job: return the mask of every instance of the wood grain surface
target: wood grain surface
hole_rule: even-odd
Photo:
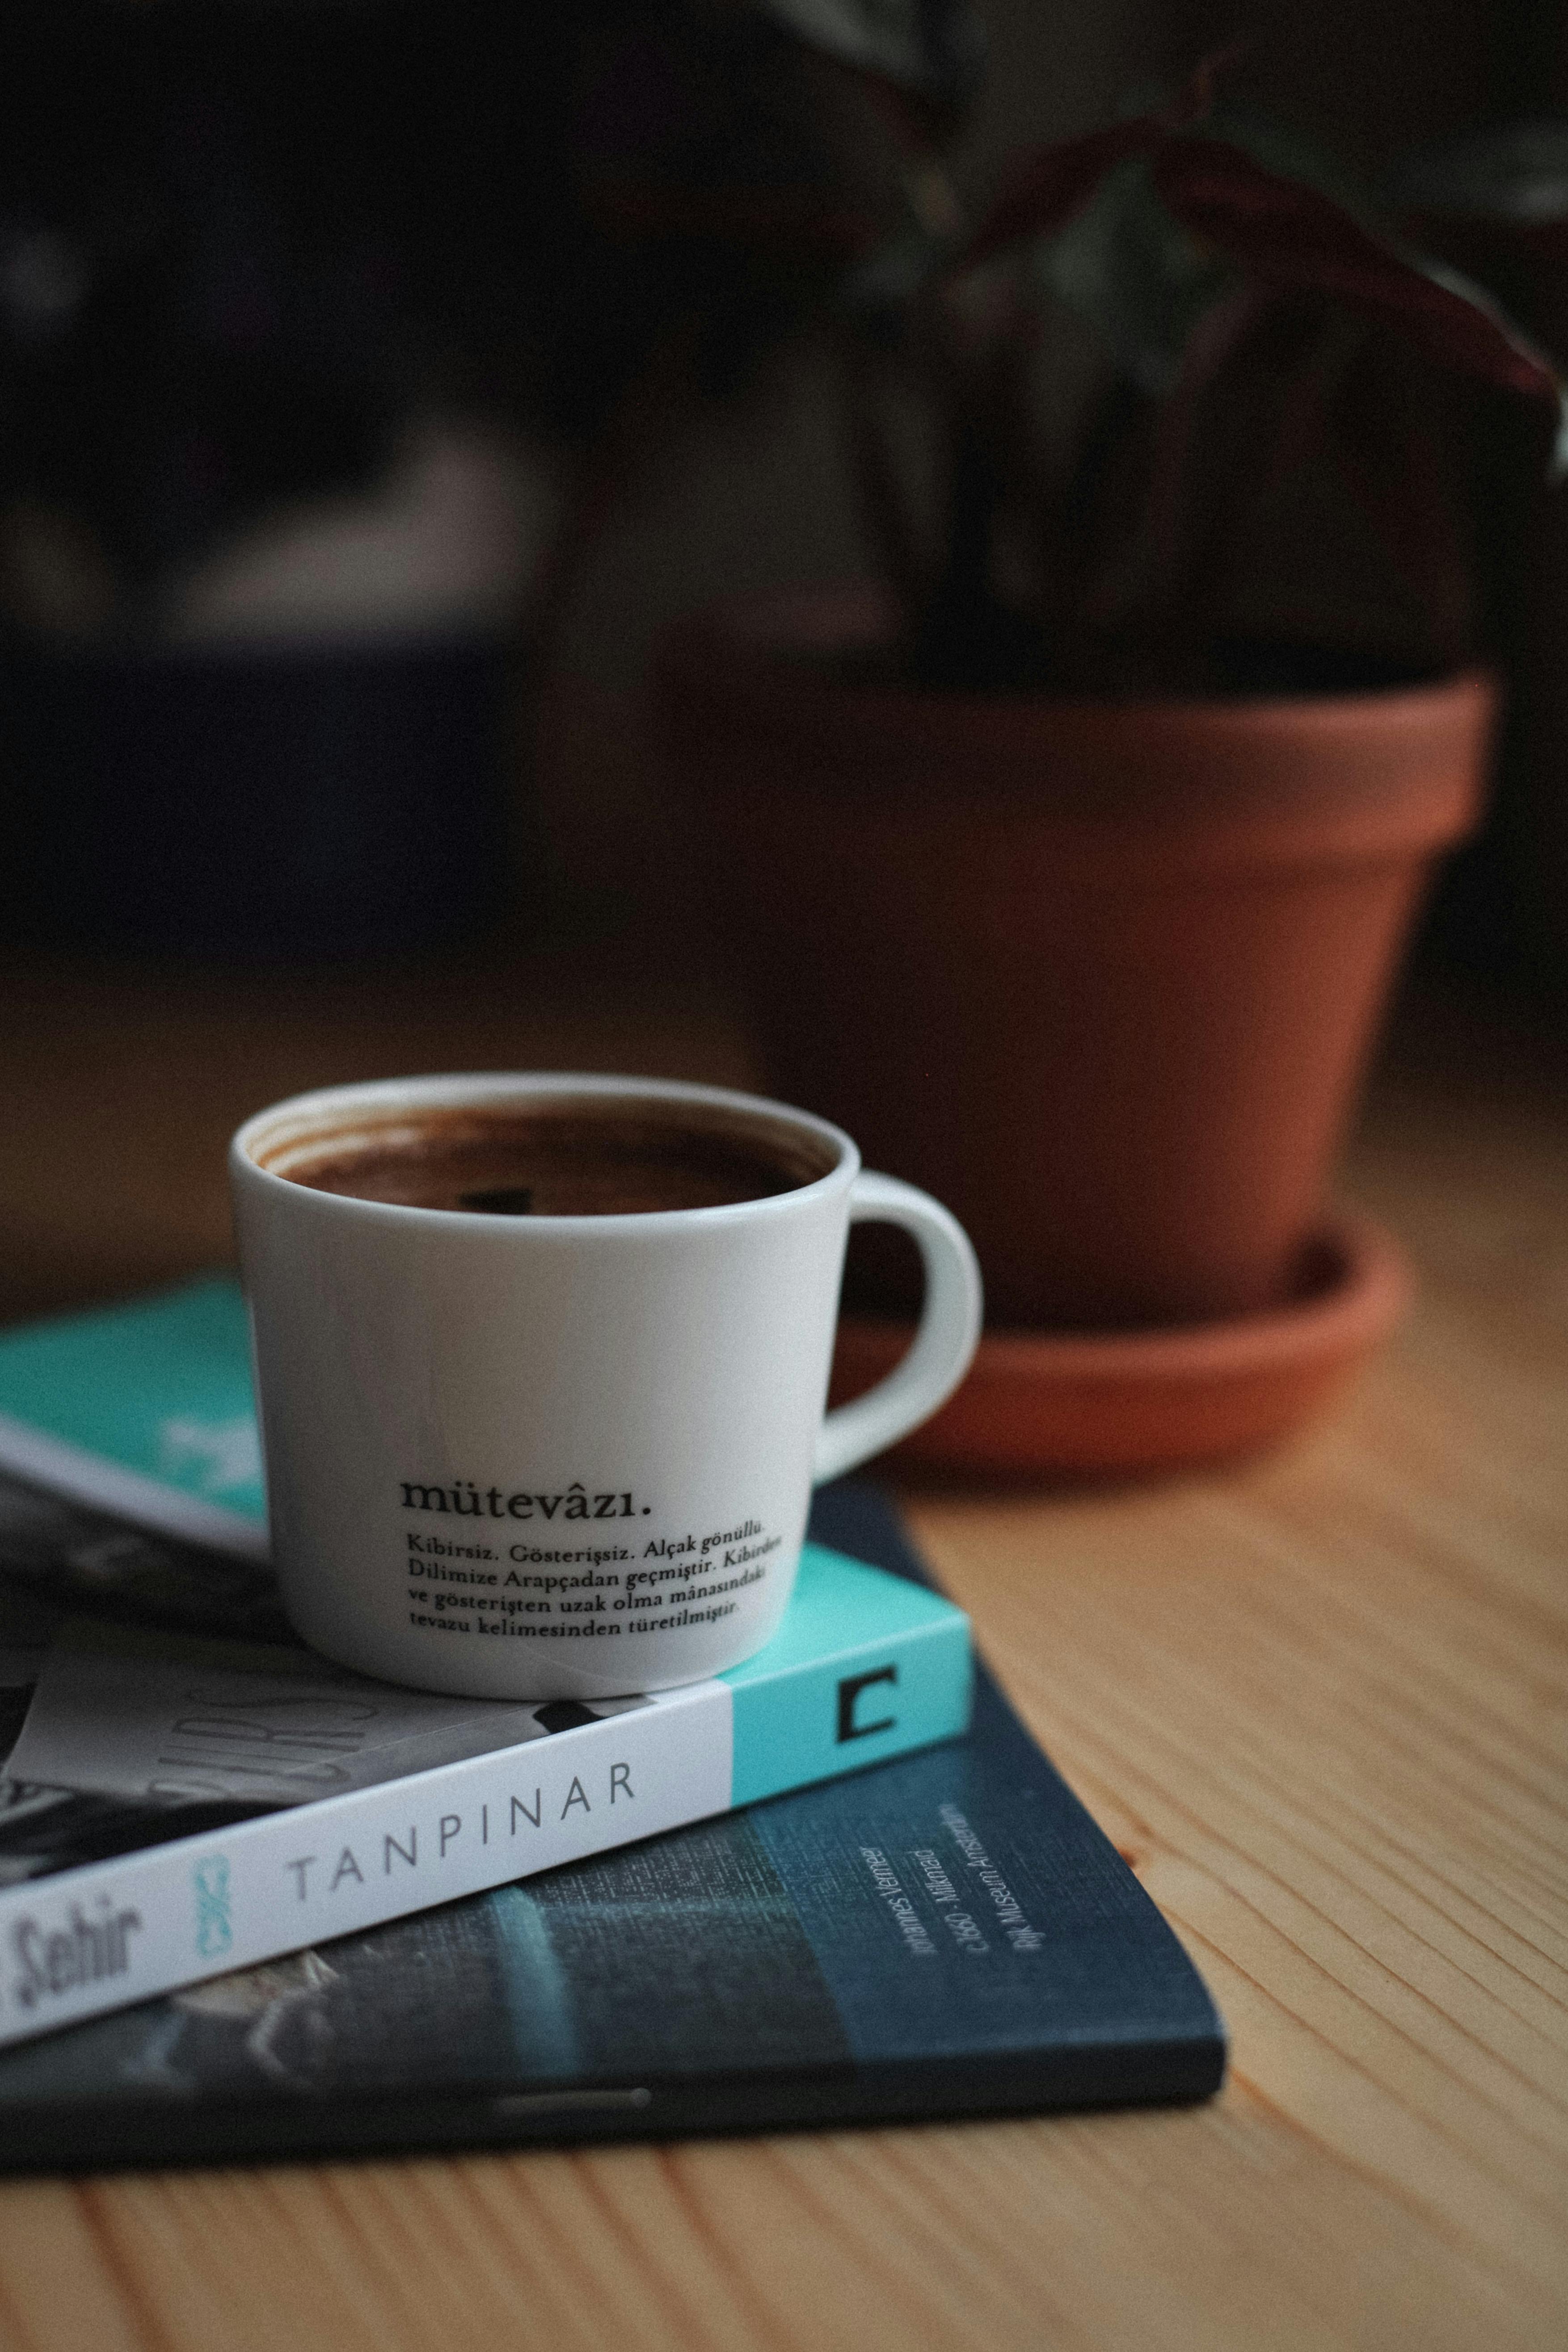
[[[1412,1322],[1333,1417],[1269,1460],[1157,1486],[1077,1491],[910,1489],[910,1520],[1036,1730],[1194,1950],[1231,2024],[1235,2063],[1224,2095],[1204,2109],[553,2154],[11,2183],[0,2188],[0,2352],[409,2352],[448,2344],[729,2352],[1009,2352],[1018,2347],[1479,2352],[1568,2344],[1568,1095],[1550,1058],[1448,1007],[1413,1017],[1373,1090],[1345,1189],[1393,1222],[1416,1255],[1424,1289]],[[581,958],[525,968],[197,984],[173,973],[14,972],[0,1049],[0,1312],[25,1313],[208,1264],[226,1249],[220,1149],[229,1127],[263,1100],[318,1079],[479,1064],[620,1066],[743,1081],[752,1074],[744,1035],[720,999]]]

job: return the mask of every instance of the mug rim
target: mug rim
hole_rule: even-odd
[[[490,1070],[354,1081],[287,1097],[251,1114],[229,1139],[228,1161],[234,1178],[279,1189],[300,1206],[310,1202],[317,1213],[413,1222],[415,1226],[510,1236],[513,1247],[525,1234],[533,1239],[664,1231],[783,1213],[853,1182],[861,1167],[859,1150],[846,1131],[824,1118],[769,1097],[701,1082],[616,1074],[547,1070]],[[441,1208],[323,1192],[267,1167],[253,1155],[257,1143],[276,1122],[299,1120],[303,1137],[314,1118],[326,1118],[336,1109],[478,1104],[554,1095],[565,1098],[593,1095],[659,1103],[689,1103],[742,1112],[806,1132],[835,1149],[835,1162],[817,1179],[759,1198],[694,1207],[500,1218],[487,1212]]]

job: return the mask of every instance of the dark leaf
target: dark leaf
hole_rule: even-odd
[[[1157,117],[1144,114],[1035,152],[1016,170],[969,240],[962,259],[969,266],[980,265],[1012,245],[1056,234],[1083,206],[1109,175],[1131,158],[1150,154],[1167,135]]]
[[[961,258],[965,267],[983,263],[1015,243],[1056,235],[1089,198],[1108,175],[1131,157],[1150,154],[1165,142],[1173,131],[1210,111],[1215,83],[1236,53],[1231,47],[1205,58],[1174,98],[1083,136],[1033,152],[1017,166],[971,236]]]
[[[1556,404],[1559,415],[1559,467],[1568,456],[1568,408],[1557,370],[1479,288],[1437,261],[1424,257],[1313,188],[1269,172],[1225,141],[1186,135],[1165,142],[1152,166],[1155,188],[1179,219],[1264,283],[1324,296],[1397,330],[1415,347],[1444,365]]]
[[[1388,201],[1399,208],[1441,215],[1509,222],[1527,227],[1568,220],[1568,120],[1542,120],[1515,123],[1468,135],[1422,151],[1401,161],[1389,173],[1384,185]]]
[[[946,108],[960,106],[973,96],[984,74],[986,43],[981,21],[963,0],[750,0],[753,8],[814,47],[858,70]]]
[[[1130,379],[1149,396],[1159,397],[1174,389],[1194,329],[1234,278],[1234,267],[1177,221],[1155,192],[1149,156],[1138,154],[1117,165],[1092,196],[1057,235],[1037,246],[1034,263],[1044,284],[1096,330]],[[1354,210],[1367,200],[1334,161],[1292,128],[1226,96],[1209,106],[1203,126],[1276,174],[1300,181]],[[1222,57],[1200,69],[1177,106],[1188,121],[1198,116],[1205,87],[1227,61]]]
[[[1132,156],[1117,164],[1098,190],[1055,237],[1039,241],[1033,258],[1040,282],[1098,332],[1127,377],[1146,395],[1160,397],[1173,388],[1194,326],[1222,291],[1231,273],[1209,247],[1198,244],[1153,192],[1147,156]]]
[[[1243,99],[1226,93],[1217,100],[1201,124],[1202,132],[1239,149],[1260,167],[1279,178],[1302,184],[1361,217],[1373,209],[1372,192],[1333,154],[1289,123],[1281,121]],[[1189,127],[1199,128],[1194,117]]]

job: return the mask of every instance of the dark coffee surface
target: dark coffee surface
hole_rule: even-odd
[[[537,1111],[469,1107],[298,1143],[261,1163],[309,1188],[386,1203],[515,1216],[621,1214],[709,1207],[769,1197],[818,1180],[835,1163],[826,1150],[815,1150],[789,1135],[630,1110],[617,1113],[577,1106]]]

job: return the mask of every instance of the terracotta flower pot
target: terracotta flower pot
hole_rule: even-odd
[[[1338,698],[1095,705],[925,693],[874,679],[886,620],[873,597],[847,591],[738,607],[684,625],[667,640],[657,678],[661,739],[674,780],[697,812],[715,908],[740,949],[774,1086],[848,1128],[870,1163],[920,1182],[950,1204],[974,1236],[994,1325],[1113,1328],[1213,1318],[1267,1307],[1285,1298],[1327,1179],[1397,957],[1435,855],[1467,831],[1478,810],[1496,694],[1486,677]]]

